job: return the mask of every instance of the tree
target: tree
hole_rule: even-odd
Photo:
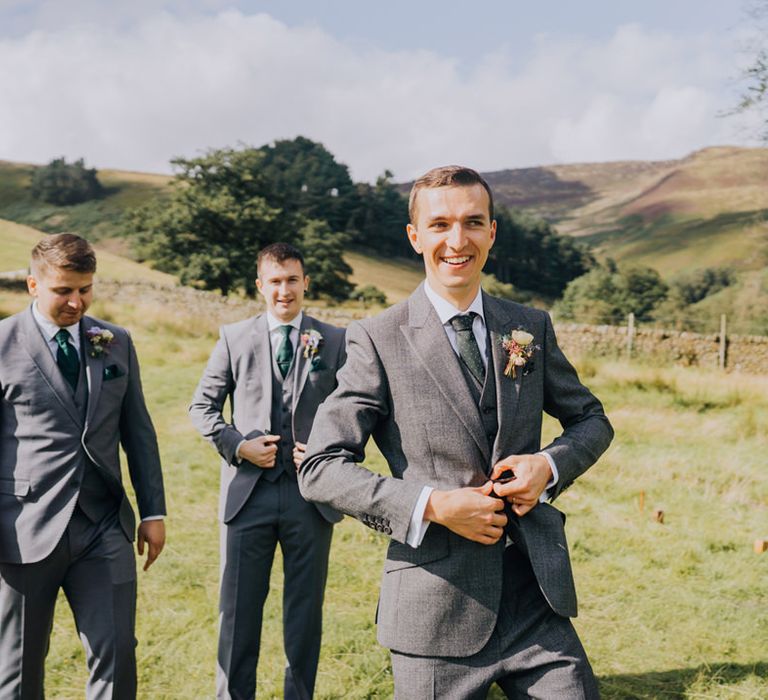
[[[566,288],[562,298],[555,304],[553,311],[559,318],[586,323],[609,324],[620,324],[631,311],[639,321],[648,321],[653,319],[653,311],[666,299],[668,287],[656,270],[646,267],[619,268],[614,272],[604,267],[596,267],[586,274],[572,281]]]
[[[70,164],[63,157],[52,160],[49,164],[36,169],[33,174],[30,187],[33,197],[48,203],[56,205],[72,205],[100,197],[103,193],[103,188],[97,177],[97,171],[93,169],[87,169],[82,158]]]
[[[300,136],[292,140],[278,140],[259,149],[263,155],[260,171],[272,186],[272,201],[287,212],[302,215],[305,219],[325,220],[333,231],[347,231],[350,226],[350,220],[357,205],[357,192],[346,165],[338,163],[333,155],[320,143]]]
[[[596,262],[588,249],[571,237],[560,235],[546,222],[501,206],[496,208],[497,236],[495,244],[491,251],[486,270],[496,276],[501,282],[512,283],[517,289],[530,291],[553,298],[560,296],[568,283],[586,273]]]
[[[768,39],[768,0],[754,0],[747,12],[752,26],[758,30],[757,35],[748,50],[755,55],[750,64],[744,71],[742,76],[745,86],[739,103],[732,113],[739,113],[747,111],[754,111],[760,116],[763,125],[761,136],[762,140],[768,142]]]
[[[383,174],[378,177],[374,186],[364,183],[357,184],[358,206],[352,221],[355,234],[353,242],[389,256],[417,258],[407,239],[405,228],[408,222],[408,199],[392,184],[393,173],[386,169]]]
[[[152,203],[133,213],[129,224],[137,236],[139,253],[160,269],[178,275],[183,283],[221,291],[225,295],[240,287],[249,295],[255,295],[255,263],[258,251],[269,243],[283,241],[295,244],[305,253],[307,273],[315,279],[314,292],[336,299],[345,299],[352,285],[345,279],[351,272],[342,257],[344,237],[332,231],[325,222],[308,221],[298,213],[286,211],[275,200],[274,183],[263,167],[266,155],[259,148],[213,150],[200,158],[172,160],[176,172],[170,197]]]

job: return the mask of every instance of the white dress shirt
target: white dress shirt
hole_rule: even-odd
[[[437,294],[425,279],[424,286],[425,294],[434,308],[442,324],[454,352],[459,356],[457,344],[456,333],[449,320],[458,314],[475,313],[472,330],[476,340],[484,366],[487,370],[488,362],[487,334],[482,299],[482,288],[478,289],[477,295],[467,309],[461,310]],[[430,522],[424,519],[424,513],[430,495],[435,488],[429,486],[424,486],[412,514],[405,542],[415,549],[421,544]],[[551,468],[553,477],[540,497],[540,503],[548,498],[548,490],[558,482],[558,472],[553,458],[545,452],[540,452],[547,460]]]
[[[55,338],[58,332],[63,328],[69,331],[70,335],[70,342],[74,347],[78,354],[78,358],[81,358],[80,347],[81,349],[79,326],[80,322],[64,327],[59,327],[42,314],[38,307],[37,301],[34,301],[32,308],[33,317],[41,330],[55,361],[58,361],[57,357],[59,346]],[[142,522],[153,520],[163,520],[165,516],[157,515],[151,515],[141,519]]]

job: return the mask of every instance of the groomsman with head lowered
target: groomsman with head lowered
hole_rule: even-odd
[[[339,374],[337,389],[320,408],[298,481],[306,499],[331,506],[390,536],[377,614],[379,642],[391,649],[396,698],[483,699],[494,682],[510,697],[595,698],[599,694],[591,667],[569,618],[576,615],[576,598],[564,530],[564,515],[548,504],[599,458],[614,434],[599,402],[582,383],[559,348],[548,313],[487,295],[481,288],[481,272],[496,236],[491,190],[481,176],[468,168],[450,166],[429,171],[412,186],[407,233],[411,245],[424,259],[427,280],[406,300],[374,318],[350,325],[347,331],[347,362]],[[371,435],[387,461],[392,476],[378,475],[360,466]],[[543,449],[540,445],[543,412],[558,418],[563,433]]]
[[[135,518],[122,482],[118,447],[123,446],[142,521],[138,528],[138,553],[148,546],[145,571],[163,550],[165,505],[162,474],[155,432],[143,398],[138,362],[131,338],[126,329],[84,315],[92,300],[96,257],[88,242],[71,233],[46,236],[33,248],[28,288],[35,301],[27,310],[0,321],[0,699],[38,700],[44,696],[44,665],[58,592],[64,590],[85,650],[89,674],[85,695],[90,699],[136,697],[135,620],[136,598],[136,566],[131,542],[135,534]]]
[[[329,508],[307,503],[299,493],[296,474],[319,405],[336,386],[336,372],[344,361],[344,331],[302,313],[303,299],[309,283],[300,251],[284,242],[265,247],[257,256],[257,286],[266,303],[266,313],[224,327],[197,388],[189,411],[193,423],[221,454],[221,578],[217,688],[217,698],[236,700],[254,698],[264,604],[268,595],[270,573],[276,546],[280,545],[284,564],[283,607],[284,644],[287,661],[284,680],[284,698],[305,700],[313,696],[321,640],[322,610],[333,524],[343,517]],[[224,403],[229,399],[231,420],[224,417]]]

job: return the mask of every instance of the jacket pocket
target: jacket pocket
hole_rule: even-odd
[[[9,479],[0,479],[0,494],[5,494],[20,497],[26,497],[30,491],[30,481],[21,479],[17,480]]]
[[[388,573],[412,567],[424,565],[444,558],[448,556],[450,549],[448,541],[448,530],[432,524],[426,534],[420,546],[416,548],[394,541],[390,542],[384,566],[384,572]]]

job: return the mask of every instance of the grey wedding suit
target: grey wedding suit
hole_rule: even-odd
[[[30,309],[0,321],[0,699],[43,698],[43,666],[59,587],[65,591],[86,650],[90,676],[86,690],[88,698],[133,698],[136,690],[134,618],[136,589],[136,570],[132,544],[135,531],[135,518],[122,483],[119,455],[120,443],[126,452],[130,476],[142,517],[165,515],[164,489],[155,432],[144,402],[137,358],[130,336],[123,328],[86,316],[79,323],[81,349],[79,379],[74,389],[67,383]],[[86,332],[95,325],[113,332],[114,341],[106,354],[91,357]]]
[[[285,378],[281,376],[271,349],[267,316],[263,314],[222,328],[221,335],[198,386],[190,410],[191,419],[202,435],[212,442],[221,456],[220,516],[222,523],[221,555],[222,559],[217,687],[219,698],[250,698],[254,697],[263,608],[269,589],[269,577],[275,549],[279,541],[284,561],[284,639],[287,661],[284,688],[285,698],[307,698],[312,697],[320,648],[323,600],[333,524],[343,517],[331,508],[306,503],[299,493],[292,453],[295,441],[306,443],[319,405],[336,386],[336,372],[344,361],[344,330],[303,315],[299,333],[314,329],[323,337],[317,356],[305,358],[300,342],[294,348],[294,359]],[[281,436],[275,468],[264,468],[236,458],[239,442],[269,433]],[[230,399],[231,421],[227,421],[223,414],[225,400]]]
[[[515,546],[505,548],[505,537],[492,547],[469,541],[432,522],[418,549],[405,544],[411,516],[425,484],[442,490],[484,484],[494,464],[505,456],[539,452],[543,411],[557,417],[564,432],[544,449],[555,461],[560,476],[550,495],[553,500],[600,457],[614,434],[599,401],[584,387],[559,348],[547,313],[483,294],[489,356],[486,386],[474,388],[421,285],[410,298],[376,317],[350,325],[347,332],[347,363],[338,376],[339,386],[320,409],[300,474],[300,490],[307,499],[329,505],[392,537],[384,566],[377,617],[379,642],[404,657],[474,658],[496,644],[501,609],[510,607],[509,595],[539,596],[548,616],[565,621],[577,613],[577,603],[564,529],[564,514],[544,502],[519,519],[509,511],[508,536]],[[514,380],[504,375],[507,356],[502,347],[502,335],[518,328],[528,330],[540,347]],[[359,466],[368,437],[372,436],[387,461],[393,477],[381,476]],[[406,664],[394,667],[397,695],[418,698],[425,681],[406,675],[421,673]],[[449,688],[438,691],[439,677],[426,681],[435,697],[484,697]],[[472,675],[475,663],[468,663],[456,679]],[[530,583],[514,581],[525,566]],[[536,620],[526,619],[524,624],[530,628]],[[510,633],[515,641],[514,619]]]

